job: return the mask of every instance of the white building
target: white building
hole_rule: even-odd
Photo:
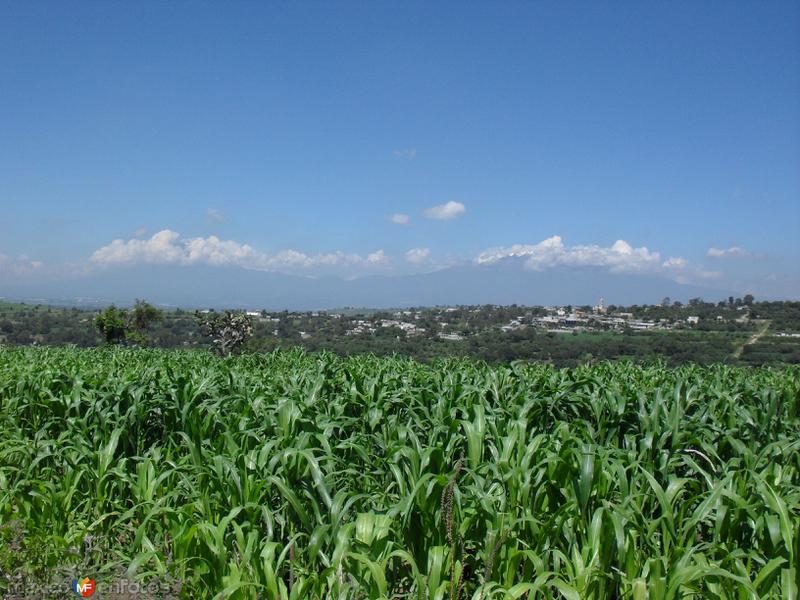
[[[593,308],[593,312],[596,314],[605,314],[607,313],[607,309],[604,303],[604,299],[602,298],[601,297],[597,305]]]
[[[438,337],[443,340],[454,341],[460,341],[464,339],[460,334],[456,333],[440,333]]]

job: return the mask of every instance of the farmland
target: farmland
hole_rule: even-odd
[[[667,366],[603,362],[560,370],[545,364],[490,365],[467,359],[445,359],[422,364],[406,358],[344,357],[295,349],[220,359],[206,352],[108,348],[89,349],[0,347],[0,596],[19,597],[40,586],[57,586],[78,573],[96,578],[99,587],[122,579],[161,586],[154,596],[241,598],[530,598],[666,600],[673,598],[796,598],[800,570],[800,367]]]

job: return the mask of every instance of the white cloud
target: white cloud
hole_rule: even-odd
[[[427,261],[429,256],[430,252],[429,248],[414,248],[407,251],[405,255],[405,259],[408,263],[415,264],[421,264]]]
[[[206,213],[208,220],[214,223],[220,223],[224,221],[224,217],[222,213],[218,210],[213,208],[209,208]]]
[[[139,238],[143,237],[147,234],[147,230],[145,227],[141,227],[136,229],[133,233],[133,237]]]
[[[490,264],[511,257],[526,257],[525,267],[532,270],[542,270],[557,266],[580,267],[604,267],[613,272],[647,272],[657,270],[662,266],[659,252],[652,252],[645,247],[635,248],[623,240],[619,240],[609,247],[593,245],[564,246],[561,236],[553,236],[533,245],[518,244],[508,247],[492,248],[481,253],[475,260],[480,264]]]
[[[438,220],[449,220],[458,217],[466,211],[465,205],[459,202],[453,201],[448,201],[447,203],[426,209],[423,213],[426,218]]]
[[[375,252],[369,254],[366,259],[367,263],[374,265],[381,265],[386,264],[390,261],[382,249]]]
[[[662,263],[662,267],[667,275],[671,276],[680,283],[689,283],[693,281],[699,280],[718,279],[723,275],[718,271],[713,271],[707,270],[700,266],[691,264],[684,258],[679,257],[677,258],[669,258]]]
[[[259,251],[248,245],[231,240],[222,240],[215,236],[190,238],[182,238],[179,233],[169,230],[162,230],[146,240],[131,239],[126,241],[118,239],[94,252],[90,258],[91,262],[104,266],[134,264],[234,266],[257,270],[285,272],[310,271],[348,271],[385,265],[390,262],[383,250],[378,250],[364,257],[339,251],[329,253],[309,254],[292,249],[283,250],[275,254],[269,254]]]
[[[397,149],[393,150],[394,156],[405,159],[410,160],[414,160],[416,156],[416,148],[407,148],[405,149]]]
[[[95,251],[89,259],[93,262],[103,264],[116,264],[134,262],[141,262],[161,264],[167,264],[173,262],[178,262],[183,259],[184,249],[177,243],[180,237],[178,233],[168,230],[163,230],[153,235],[150,239],[144,240],[131,239],[126,242],[120,239],[116,239],[110,244]]]
[[[8,273],[16,275],[22,275],[32,273],[41,270],[44,266],[43,262],[36,260],[32,260],[23,255],[16,258],[10,257],[4,254],[0,254],[0,272],[4,273]]]
[[[410,223],[410,216],[406,214],[402,213],[394,213],[387,216],[392,223],[400,225],[406,225]]]
[[[474,261],[479,264],[492,264],[508,258],[525,259],[524,268],[538,271],[558,267],[589,267],[602,268],[615,273],[660,274],[682,283],[719,278],[722,274],[717,271],[706,270],[700,265],[692,265],[687,259],[680,257],[670,257],[662,261],[660,253],[644,247],[635,248],[623,240],[618,240],[610,246],[588,245],[565,246],[560,236],[553,236],[536,244],[530,245],[522,244],[488,249],[477,256]]]
[[[662,265],[664,268],[671,269],[680,269],[684,268],[688,265],[688,261],[684,258],[677,257],[679,258],[670,258],[664,261]]]
[[[715,258],[742,258],[750,256],[750,252],[743,248],[738,246],[732,246],[725,249],[720,249],[713,247],[709,248],[707,252],[707,256]]]

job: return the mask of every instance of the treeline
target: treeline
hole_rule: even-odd
[[[344,356],[358,354],[403,355],[426,361],[447,356],[468,356],[492,362],[523,360],[546,361],[563,367],[599,360],[631,359],[637,361],[665,360],[668,364],[733,362],[754,365],[788,363],[800,363],[800,337],[778,337],[774,332],[800,332],[800,302],[739,302],[714,304],[700,301],[678,306],[672,303],[655,306],[609,307],[613,310],[630,312],[639,319],[684,321],[689,314],[701,317],[695,327],[669,331],[555,333],[529,327],[505,332],[499,327],[513,319],[544,315],[542,307],[500,306],[412,309],[401,318],[414,322],[421,332],[411,335],[397,327],[378,327],[371,333],[352,335],[352,328],[358,323],[397,318],[391,311],[373,311],[369,315],[279,312],[263,313],[251,318],[238,313],[241,325],[250,328],[236,345],[247,351],[255,352],[300,346],[310,350],[328,350]],[[160,311],[142,301],[127,309],[108,307],[102,311],[0,303],[0,344],[21,345],[72,345],[87,347],[111,343],[168,348],[211,348],[220,331],[233,322],[216,321],[227,313],[198,314],[193,311],[178,310]],[[746,343],[763,322],[756,319],[770,320],[770,332],[752,344]],[[447,340],[439,338],[442,332],[459,333],[463,340]]]
[[[380,356],[405,355],[424,361],[450,356],[468,356],[492,363],[525,360],[548,362],[560,367],[568,367],[600,360],[630,359],[639,362],[650,362],[661,359],[673,366],[689,362],[704,364],[732,362],[731,358],[738,344],[746,342],[746,335],[715,332],[639,332],[628,334],[594,333],[565,334],[528,329],[507,333],[494,331],[458,341],[429,339],[424,337],[361,336],[349,338],[308,339],[299,344],[309,350],[328,350],[344,356],[369,353]],[[271,350],[277,347],[289,347],[297,344],[284,344],[277,340],[253,340],[252,344],[255,350]],[[781,362],[800,362],[799,355],[783,356]],[[762,355],[762,363],[774,362],[771,356]]]

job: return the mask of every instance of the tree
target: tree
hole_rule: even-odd
[[[750,294],[746,294],[743,299],[743,303],[748,306],[752,305],[754,301],[754,296]]]
[[[671,303],[671,301],[669,297],[667,296],[662,299],[661,304],[662,307],[669,307]]]
[[[129,323],[132,329],[140,331],[146,330],[150,325],[160,321],[164,318],[163,312],[147,302],[143,300],[137,299],[133,308],[130,312],[128,316]]]
[[[163,319],[163,312],[143,300],[137,299],[133,308],[127,312],[118,308],[113,304],[101,312],[95,319],[95,325],[108,344],[120,344],[128,342],[138,345],[145,345],[148,341],[146,331],[152,324]]]
[[[146,332],[152,324],[163,320],[164,316],[163,312],[147,302],[143,300],[137,299],[133,308],[126,316],[126,339],[138,345],[146,345],[149,341]]]
[[[125,341],[127,325],[126,312],[112,304],[101,312],[95,319],[94,324],[108,344],[120,344]]]
[[[212,343],[216,351],[222,356],[227,356],[242,345],[253,334],[253,325],[251,320],[245,313],[228,310],[221,313],[214,312],[204,313],[196,311],[195,315],[202,332],[212,338]]]

